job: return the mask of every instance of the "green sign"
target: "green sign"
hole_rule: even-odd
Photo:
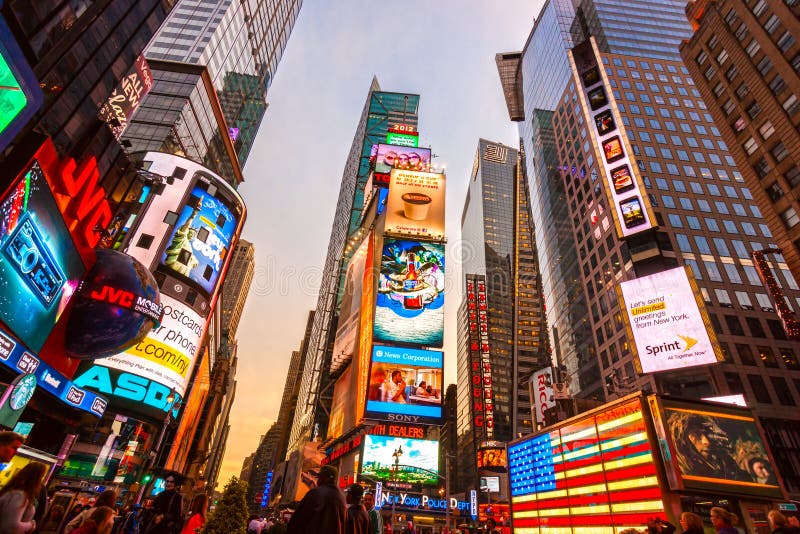
[[[39,81],[31,68],[4,19],[0,14],[0,151],[4,150],[33,118],[43,102],[43,95]]]
[[[419,138],[418,135],[411,135],[398,133],[388,132],[387,135],[386,142],[387,144],[410,147],[418,147]]]
[[[35,392],[37,384],[36,376],[33,374],[25,374],[17,377],[8,387],[0,399],[0,425],[10,428],[13,428],[17,423],[20,416]]]
[[[5,57],[0,53],[0,132],[3,132],[13,120],[19,116],[25,108],[28,100],[24,93],[20,82],[15,75]]]

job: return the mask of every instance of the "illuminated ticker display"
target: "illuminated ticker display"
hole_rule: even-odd
[[[509,445],[508,452],[513,521],[516,533],[571,534],[590,530],[594,534],[612,534],[622,528],[640,528],[649,517],[665,515],[653,456],[646,428],[640,398],[635,398],[596,414]]]

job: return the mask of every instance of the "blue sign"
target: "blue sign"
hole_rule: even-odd
[[[35,375],[39,387],[58,398],[67,405],[99,417],[105,412],[108,402],[105,398],[77,386],[28,350],[25,346],[14,340],[7,334],[0,329],[0,363],[17,372]]]
[[[478,513],[477,493],[474,489],[470,491],[470,514],[473,520],[477,519]]]
[[[267,473],[266,480],[264,487],[263,492],[261,503],[261,508],[266,507],[269,500],[269,496],[270,492],[271,484],[273,477],[273,472],[271,471]]]

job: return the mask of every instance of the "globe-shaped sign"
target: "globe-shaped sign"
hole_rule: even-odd
[[[83,281],[73,300],[73,306],[68,321],[65,348],[68,356],[80,359],[94,359],[106,357],[123,352],[143,339],[160,321],[163,314],[158,287],[152,273],[140,262],[124,253],[109,249],[96,249],[97,262]]]

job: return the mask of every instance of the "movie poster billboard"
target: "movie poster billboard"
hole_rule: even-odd
[[[354,381],[353,365],[349,365],[339,377],[335,383],[326,439],[330,440],[335,439],[341,436],[345,428],[352,428],[355,424],[354,418],[355,412],[353,405],[353,393],[357,387]]]
[[[443,240],[445,233],[445,175],[440,173],[421,172],[393,169],[390,176],[389,193],[387,201],[385,229],[387,233],[407,235],[426,239]]]
[[[438,423],[442,416],[443,352],[382,345],[374,345],[365,416],[371,419],[420,423]]]
[[[669,451],[662,451],[670,476],[670,482],[675,490],[694,489],[725,493],[783,498],[775,467],[762,438],[754,417],[747,409],[709,405],[650,397],[651,410],[655,414],[656,428],[660,438],[665,439],[669,445]]]
[[[38,353],[76,290],[86,270],[39,164],[35,160],[31,167],[18,178],[5,193],[0,203],[0,279],[0,318],[27,347]]]
[[[374,324],[374,340],[392,343],[405,343],[433,347],[442,347],[444,334],[444,307],[445,253],[443,244],[404,240],[387,239],[384,243],[381,260]]]
[[[504,472],[507,466],[507,459],[506,450],[503,448],[489,448],[485,449],[480,449],[477,451],[476,462],[478,468],[493,471],[497,471]]]
[[[350,362],[358,353],[362,303],[362,293],[366,261],[372,241],[369,235],[364,240],[350,259],[345,275],[344,286],[333,351],[331,366],[331,372],[335,373],[344,365]],[[371,306],[365,308],[371,310]]]
[[[361,475],[372,481],[378,481],[417,485],[434,485],[438,484],[439,460],[439,442],[435,440],[424,440],[408,438],[371,435],[367,434],[365,438]],[[395,454],[397,450],[402,450],[398,464],[395,464]]]
[[[702,298],[695,288],[685,266],[622,282],[618,287],[621,308],[625,310],[630,336],[634,342],[631,347],[636,359],[639,373],[650,373],[694,366],[712,364],[722,360],[714,332],[709,323]]]
[[[224,265],[238,222],[227,203],[207,190],[211,185],[198,182],[180,214],[161,259],[161,265],[195,282],[209,295],[213,293],[217,280]]]

